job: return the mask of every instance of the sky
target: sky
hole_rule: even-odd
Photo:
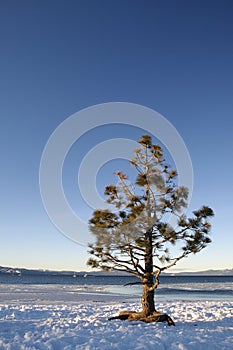
[[[200,253],[177,264],[176,271],[188,271],[233,268],[232,249],[233,242],[232,221],[233,206],[232,201],[233,187],[231,178],[233,171],[232,155],[233,143],[233,2],[229,0],[209,1],[205,0],[125,1],[88,1],[60,0],[56,1],[16,0],[1,0],[0,5],[0,116],[1,120],[0,137],[1,166],[0,177],[1,194],[0,205],[0,266],[5,266],[62,270],[87,270],[87,247],[69,239],[54,226],[47,214],[40,195],[39,172],[42,153],[49,138],[56,128],[70,116],[91,106],[112,102],[121,102],[141,105],[156,111],[172,124],[184,141],[191,158],[194,173],[193,194],[189,209],[194,210],[206,203],[215,211],[211,236],[214,242]],[[64,162],[63,177],[64,190],[67,200],[74,211],[82,212],[84,222],[91,213],[81,201],[77,173],[81,161],[96,144],[115,138],[131,139],[137,141],[145,130],[119,123],[115,125],[99,126],[83,135],[70,149]],[[113,182],[113,168],[127,167],[126,162],[116,159],[103,165],[97,175],[96,182],[100,192],[104,185]],[[80,127],[87,122],[81,116],[79,120]],[[87,189],[89,179],[87,174]]]

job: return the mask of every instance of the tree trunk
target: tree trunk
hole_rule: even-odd
[[[148,230],[145,235],[145,246],[146,246],[144,258],[145,266],[143,279],[142,281],[143,289],[141,301],[142,305],[142,312],[128,311],[124,311],[120,312],[118,316],[111,317],[109,320],[114,320],[116,319],[134,321],[142,321],[147,323],[154,322],[167,322],[169,326],[175,325],[171,317],[166,314],[157,312],[155,309],[154,300],[154,291],[153,287],[154,283],[153,266],[153,254],[152,235],[152,231]]]
[[[144,259],[145,265],[145,274],[144,274],[142,283],[143,287],[143,291],[141,300],[142,304],[142,311],[146,316],[150,315],[155,311],[154,300],[154,290],[150,288],[152,288],[154,283],[153,268],[153,258],[152,237],[152,231],[148,230],[145,235],[145,244],[146,246]]]
[[[154,297],[154,290],[149,290],[150,287],[148,285],[144,284],[143,287],[143,291],[141,300],[142,304],[142,311],[145,316],[148,316],[154,313],[155,312]]]
[[[142,311],[138,312],[132,311],[124,311],[120,312],[118,316],[111,317],[109,320],[114,320],[116,319],[134,321],[142,321],[147,323],[156,322],[167,322],[169,326],[175,325],[171,317],[166,314],[155,311],[154,298],[153,279],[153,273],[145,273],[143,280],[143,289],[141,303],[142,301]]]

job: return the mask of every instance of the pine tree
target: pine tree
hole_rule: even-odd
[[[189,219],[184,213],[184,209],[187,205],[188,195],[187,188],[177,185],[177,172],[171,168],[165,161],[162,148],[158,145],[153,144],[150,136],[144,134],[138,142],[140,147],[134,151],[135,155],[130,164],[136,169],[137,175],[134,184],[129,181],[127,175],[119,171],[114,172],[118,179],[118,185],[109,185],[104,188],[108,203],[114,205],[116,211],[104,210],[95,210],[92,217],[89,221],[89,226],[96,239],[95,244],[89,244],[91,257],[88,262],[90,266],[104,270],[114,270],[125,271],[137,277],[142,287],[142,310],[139,314],[133,311],[122,312],[115,318],[141,320],[146,322],[161,321],[167,321],[169,325],[174,324],[172,320],[168,315],[157,312],[155,308],[154,297],[154,291],[160,285],[159,277],[162,272],[173,266],[180,260],[192,253],[195,254],[207,246],[211,241],[209,235],[211,227],[209,220],[214,214],[211,208],[203,206],[198,210],[193,212],[193,216]],[[178,224],[171,226],[168,221],[169,215],[175,216]],[[178,245],[179,249],[173,248]]]

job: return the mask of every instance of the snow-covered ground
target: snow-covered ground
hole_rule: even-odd
[[[140,322],[133,322],[116,320],[108,321],[109,317],[118,314],[118,310],[140,309],[140,302],[123,302],[123,296],[106,293],[102,289],[84,291],[85,289],[78,290],[70,287],[46,286],[2,286],[0,290],[0,350],[31,350],[35,349],[48,350],[70,350],[74,349],[81,350],[108,350],[112,349],[127,350],[159,349],[180,350],[188,349],[197,350],[233,350],[233,302],[223,301],[173,301],[159,302],[158,310],[170,314],[176,323],[176,327],[169,327],[166,323],[147,324]]]

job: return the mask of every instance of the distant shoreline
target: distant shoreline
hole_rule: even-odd
[[[109,272],[101,271],[62,271],[39,269],[14,268],[10,267],[6,267],[0,266],[0,274],[12,274],[16,275],[18,274],[29,275],[33,274],[34,275],[46,275],[50,276],[51,275],[76,276],[112,276],[110,277],[119,276],[129,276],[128,273],[113,271]],[[186,271],[187,272],[167,273],[162,274],[168,276],[233,276],[233,269],[224,269],[222,270],[210,270],[190,272]]]

